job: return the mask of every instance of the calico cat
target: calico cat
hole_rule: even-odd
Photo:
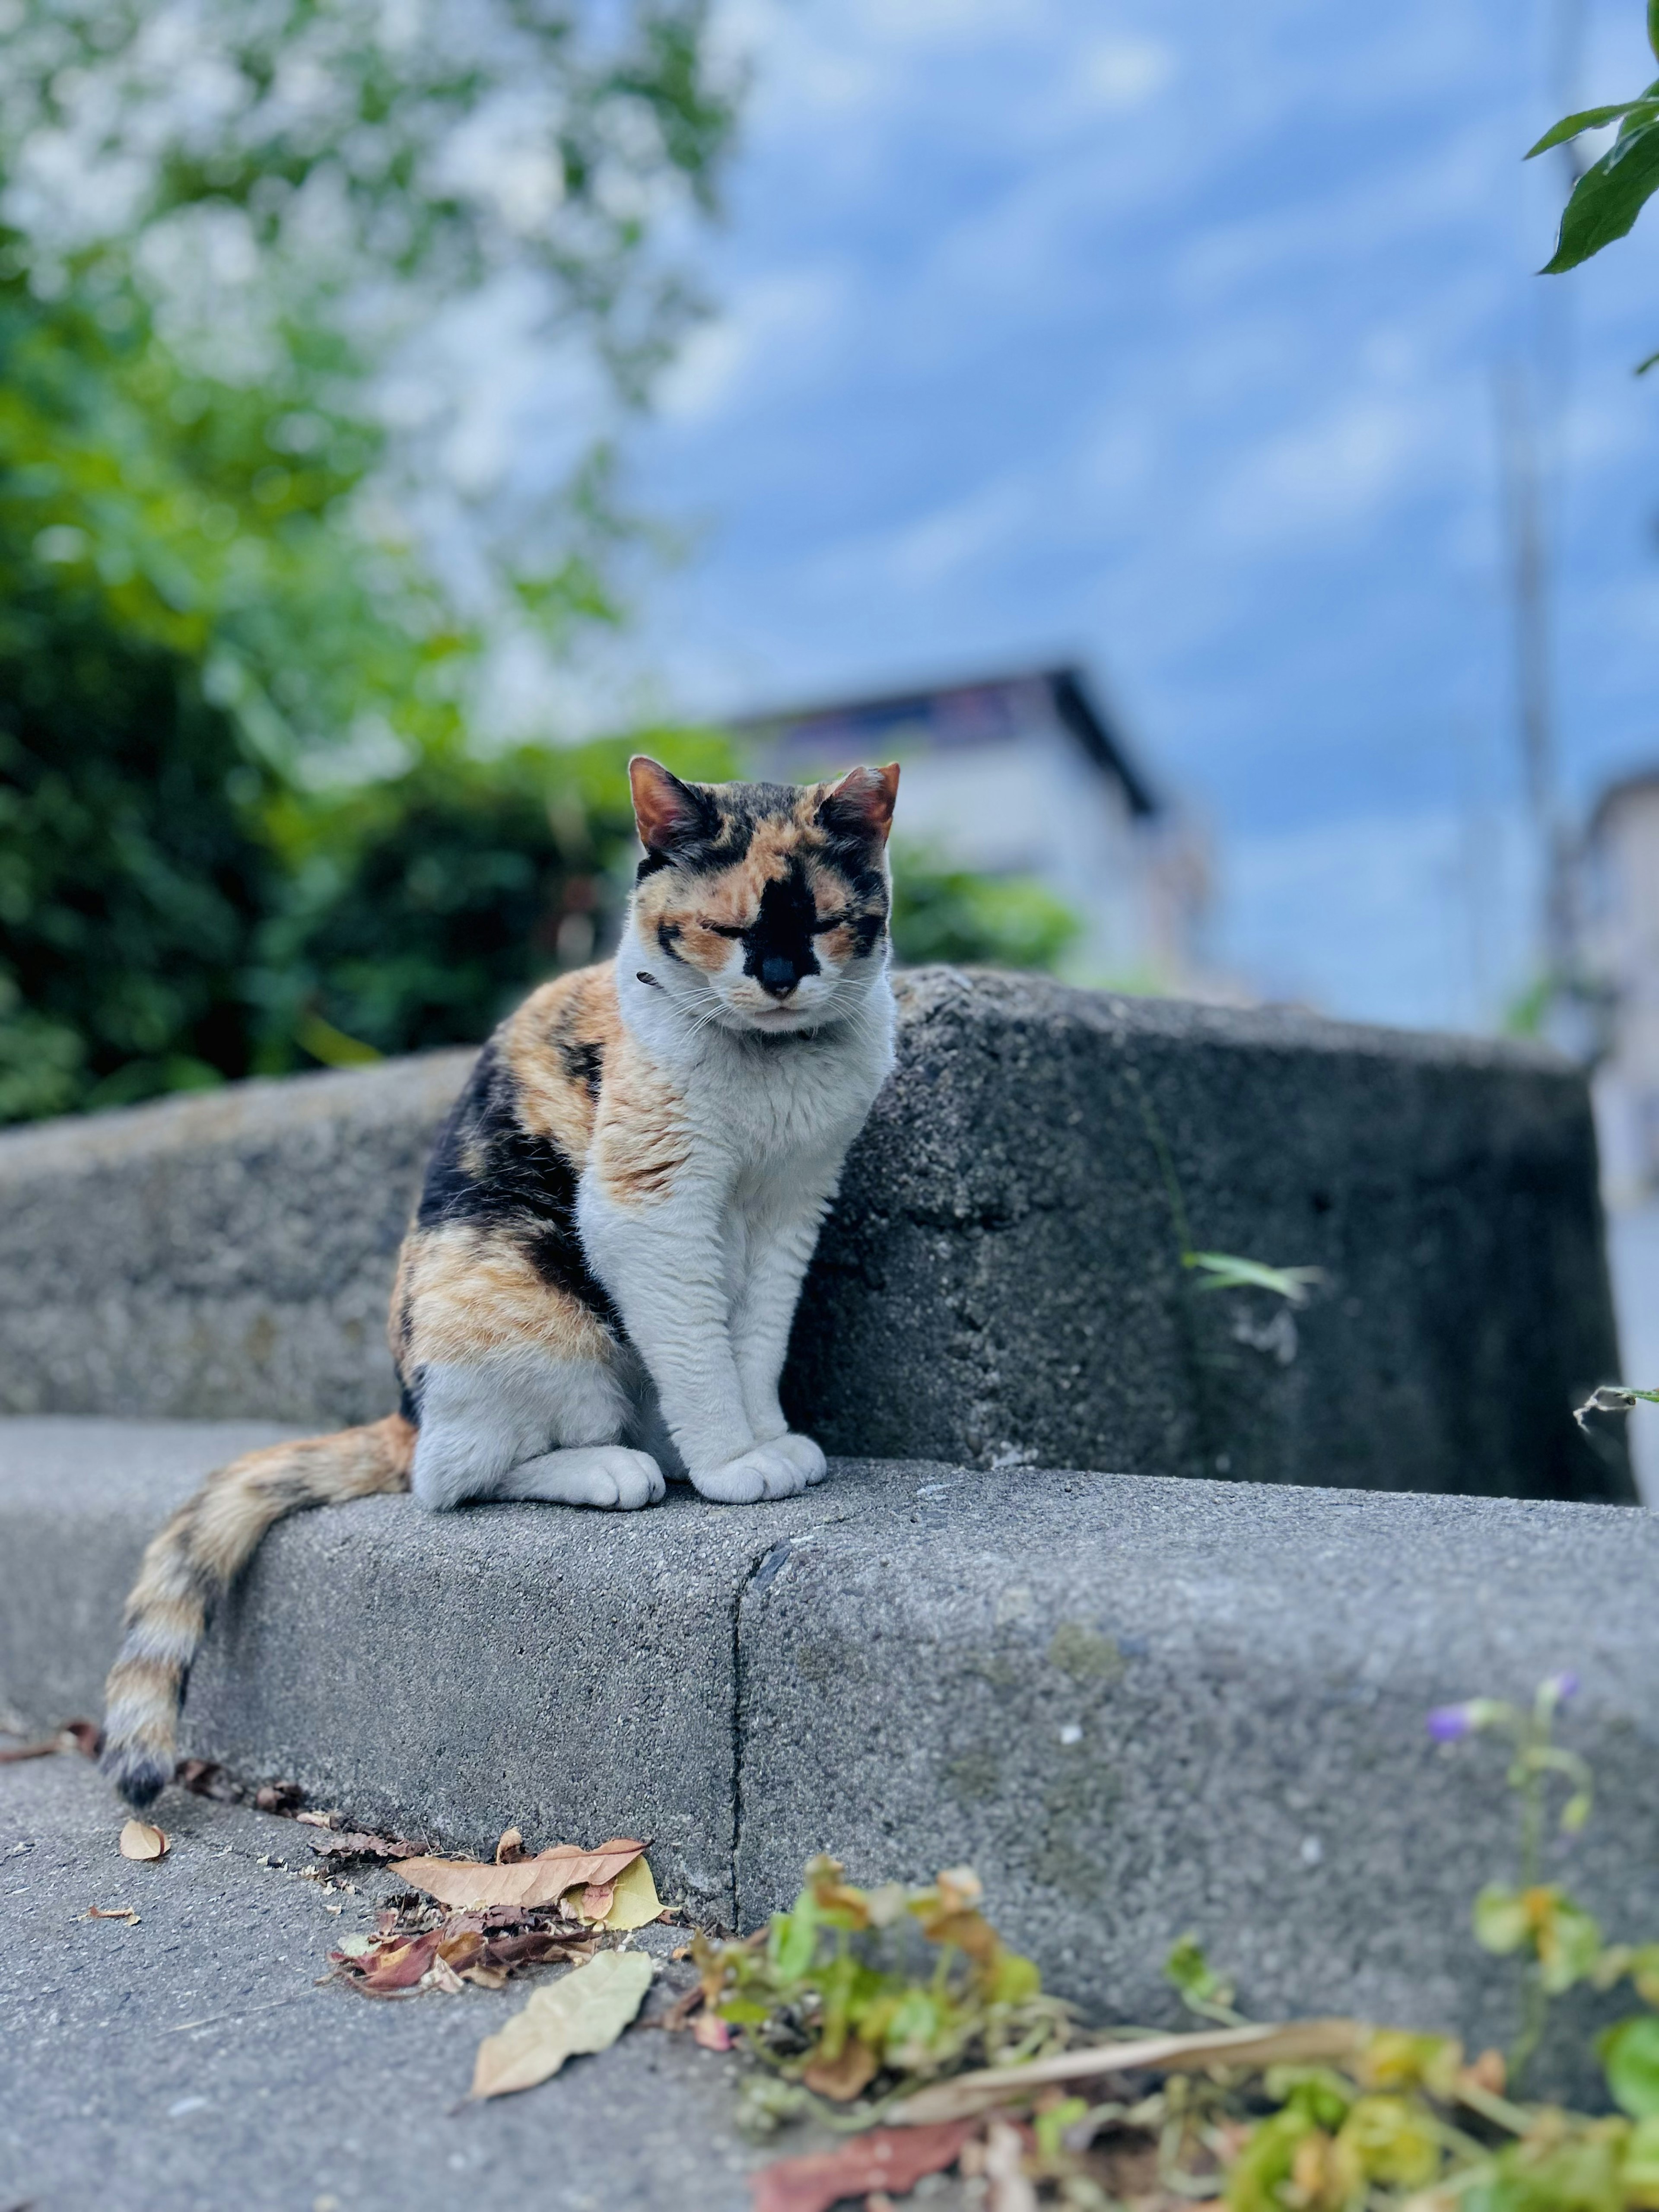
[[[825,1456],[812,1438],[788,1430],[778,1384],[802,1279],[843,1162],[893,1062],[894,1006],[887,977],[890,880],[885,852],[899,769],[857,768],[832,785],[688,784],[641,756],[629,768],[643,854],[615,960],[544,984],[490,1037],[438,1139],[399,1262],[389,1332],[403,1395],[399,1412],[364,1427],[252,1453],[212,1474],[150,1543],[126,1611],[125,1640],[108,1680],[103,1766],[131,1803],[143,1808],[173,1775],[179,1708],[212,1610],[275,1521],[301,1508],[406,1489],[433,1511],[492,1498],[635,1510],[661,1498],[665,1475],[688,1479],[706,1498],[736,1503],[793,1495],[824,1477]]]

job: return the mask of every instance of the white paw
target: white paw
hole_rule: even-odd
[[[810,1441],[788,1437],[756,1448],[713,1469],[693,1472],[692,1480],[699,1493],[714,1502],[742,1504],[799,1494],[813,1479],[787,1446]]]
[[[822,1448],[810,1437],[799,1432],[790,1431],[773,1441],[770,1449],[786,1453],[802,1473],[807,1485],[817,1485],[824,1480],[827,1471],[827,1461]]]
[[[512,1473],[512,1496],[620,1511],[639,1510],[660,1500],[665,1494],[665,1480],[656,1461],[646,1453],[614,1444],[555,1450],[523,1464]]]

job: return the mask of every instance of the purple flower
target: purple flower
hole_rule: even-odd
[[[1578,1676],[1571,1671],[1563,1671],[1547,1678],[1540,1686],[1543,1693],[1557,1703],[1565,1703],[1576,1694],[1579,1686]]]
[[[1428,1733],[1434,1741],[1443,1742],[1456,1741],[1471,1733],[1476,1724],[1472,1705],[1463,1704],[1435,1708],[1429,1712],[1426,1723]]]

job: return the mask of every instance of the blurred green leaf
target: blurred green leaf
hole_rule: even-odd
[[[1306,1304],[1310,1289],[1323,1280],[1323,1271],[1314,1267],[1280,1268],[1237,1255],[1207,1252],[1188,1252],[1182,1255],[1182,1265],[1199,1273],[1202,1278],[1197,1288],[1203,1291],[1237,1289],[1255,1289],[1270,1291],[1297,1308]]]
[[[1601,129],[1621,118],[1632,118],[1642,124],[1659,117],[1659,87],[1651,87],[1636,100],[1582,111],[1561,119],[1540,137],[1523,158],[1529,159],[1566,143],[1584,131]]]
[[[1639,2014],[1613,2027],[1598,2037],[1596,2048],[1603,2065],[1610,2093],[1620,2109],[1638,2120],[1659,2120],[1659,2014]]]
[[[1620,139],[1577,180],[1563,214],[1557,250],[1541,273],[1559,274],[1577,265],[1629,232],[1647,200],[1659,187],[1659,122],[1648,122]]]
[[[1473,1909],[1473,1928],[1477,1942],[1487,1951],[1497,1955],[1509,1955],[1529,1942],[1530,1925],[1522,1893],[1506,1885],[1488,1883],[1478,1893]]]

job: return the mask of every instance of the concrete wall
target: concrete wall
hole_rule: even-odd
[[[1624,1500],[1633,1495],[1620,1437],[1582,1437],[1570,1407],[1619,1367],[1602,1248],[1593,1130],[1581,1079],[1542,1050],[1083,993],[1038,980],[929,969],[901,979],[901,1064],[854,1154],[798,1319],[786,1398],[832,1451],[982,1465],[1046,1463],[1382,1489]],[[265,1419],[322,1425],[375,1415],[392,1401],[382,1323],[395,1251],[426,1152],[469,1058],[445,1053],[369,1071],[262,1084],[0,1136],[0,1411]],[[1313,1303],[1294,1319],[1256,1293],[1199,1294],[1181,1269],[1164,1147],[1197,1247],[1325,1271]]]

